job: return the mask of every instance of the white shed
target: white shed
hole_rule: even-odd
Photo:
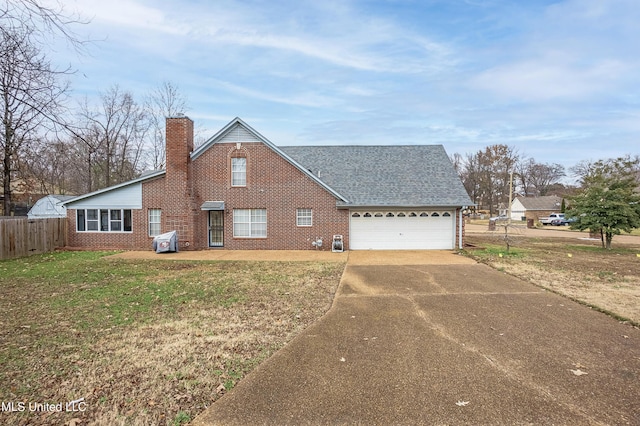
[[[75,197],[67,195],[47,195],[37,201],[29,211],[27,216],[31,219],[44,218],[59,218],[66,217],[66,207],[60,203]]]

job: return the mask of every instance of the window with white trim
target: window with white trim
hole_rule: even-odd
[[[132,232],[132,210],[128,209],[78,209],[76,212],[76,228],[77,232]]]
[[[149,237],[154,237],[161,234],[161,209],[148,209],[148,233]]]
[[[296,212],[296,223],[298,227],[312,227],[312,209],[308,208],[298,208]]]
[[[231,158],[231,166],[232,170],[231,183],[232,186],[246,186],[246,158]]]
[[[266,238],[267,234],[267,218],[266,209],[233,209],[233,236],[239,238]]]

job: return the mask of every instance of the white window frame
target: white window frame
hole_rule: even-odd
[[[296,225],[299,227],[313,227],[313,210],[310,208],[298,208],[296,211]]]
[[[154,237],[161,234],[161,213],[162,215],[161,209],[148,209],[148,237]]]
[[[125,233],[133,233],[133,213],[132,209],[76,209],[76,232],[85,232],[89,233],[94,232]],[[106,229],[101,229],[102,221],[102,212],[107,211]],[[84,222],[81,231],[80,221],[78,220],[81,215],[80,212],[84,212],[82,214]],[[124,230],[127,222],[131,225],[131,230]],[[112,228],[121,228],[117,230],[112,230]],[[112,217],[112,212],[117,214]],[[116,216],[116,220],[111,218]],[[89,217],[91,212],[91,218]]]
[[[114,231],[119,232],[124,230],[123,223],[124,225],[124,214],[122,210],[116,209],[112,209],[114,210],[109,210],[109,229]]]
[[[99,209],[85,209],[85,215],[86,223],[85,230],[88,232],[100,232],[100,218]],[[89,219],[89,212],[93,212],[92,219]],[[90,230],[90,224],[93,225]]]
[[[231,187],[246,187],[246,171],[247,161],[246,157],[232,157],[231,160],[231,170],[232,168],[231,177]]]
[[[233,238],[267,238],[267,209],[233,209]]]

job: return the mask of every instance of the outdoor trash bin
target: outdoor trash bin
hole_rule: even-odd
[[[168,252],[178,252],[178,248],[177,231],[171,231],[154,237],[153,242],[153,248],[157,253]]]

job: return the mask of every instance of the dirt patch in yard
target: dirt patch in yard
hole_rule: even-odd
[[[609,313],[620,319],[625,319],[636,325],[640,325],[640,245],[621,245],[609,251],[600,248],[600,241],[572,238],[518,238],[514,247],[507,254],[504,244],[499,242],[498,236],[482,235],[473,235],[468,238],[469,243],[485,248],[470,251],[470,256],[495,268]]]

